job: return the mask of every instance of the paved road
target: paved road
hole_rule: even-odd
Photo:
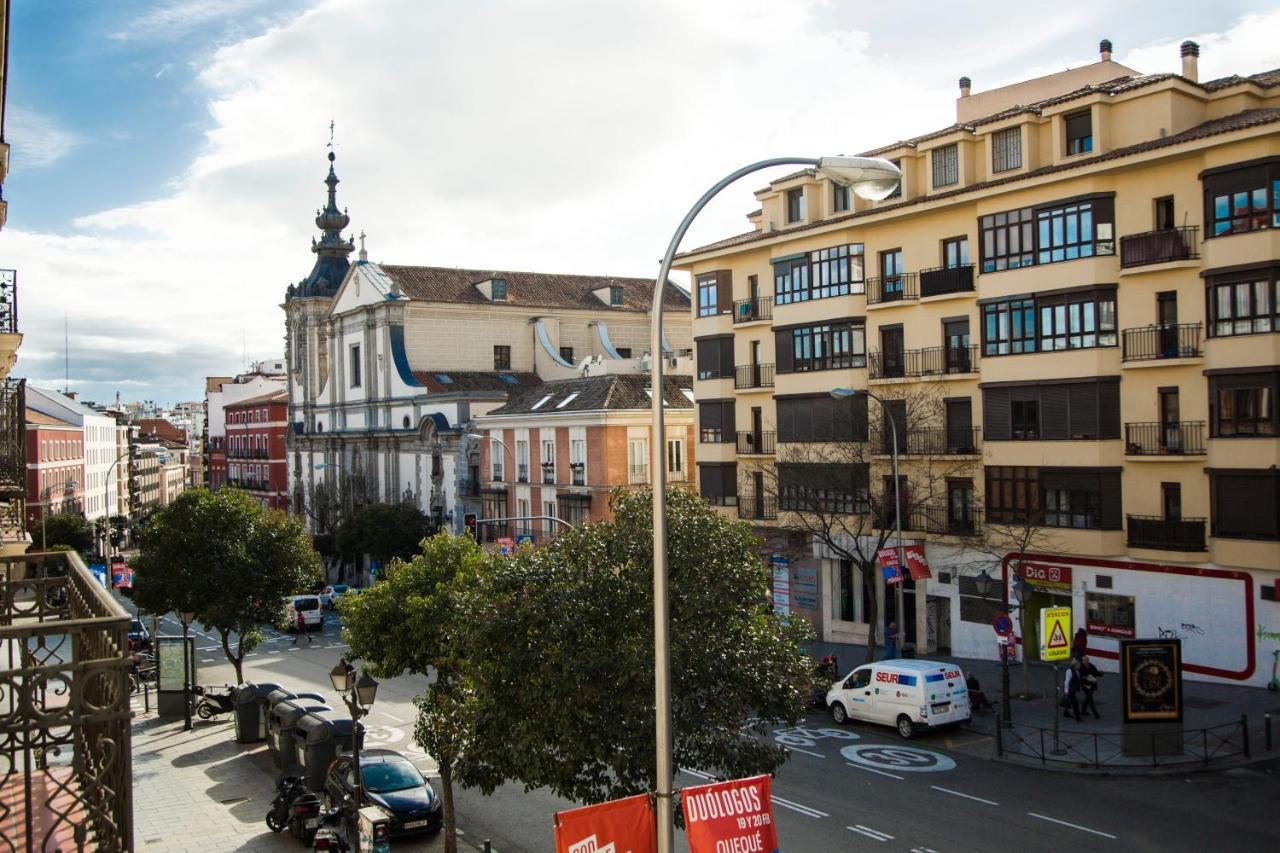
[[[1052,773],[987,761],[958,751],[973,734],[930,735],[905,743],[889,729],[856,725],[836,728],[825,715],[813,715],[801,728],[773,730],[769,735],[793,751],[774,783],[774,812],[782,849],[790,851],[881,850],[889,851],[1060,850],[1161,851],[1228,849],[1234,852],[1276,850],[1275,804],[1280,801],[1280,773],[1248,771],[1141,778]],[[475,791],[458,792],[459,825],[472,843],[489,837],[499,853],[553,853],[551,814],[572,804],[543,791],[524,792],[519,785],[508,785],[488,798]],[[335,625],[329,624],[313,645],[292,645],[292,635],[275,635],[246,661],[246,678],[319,691],[340,708],[326,676],[343,649]],[[382,682],[375,707],[367,720],[368,742],[400,749],[431,774],[434,762],[412,743],[413,697],[421,692],[422,679],[407,677]],[[198,645],[202,684],[231,680],[232,671],[213,641]],[[697,784],[707,779],[697,772],[681,772],[680,784]]]

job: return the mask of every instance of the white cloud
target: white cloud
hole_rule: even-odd
[[[57,162],[83,141],[77,134],[60,126],[52,116],[27,108],[19,104],[9,104],[6,110],[7,137],[11,140],[12,152],[11,169],[39,169]]]
[[[145,12],[127,21],[123,28],[109,35],[112,39],[123,41],[149,39],[176,40],[196,30],[218,22],[232,21],[246,16],[253,12],[268,12],[277,0],[155,0]]]
[[[1147,44],[1126,54],[1123,63],[1146,73],[1172,72],[1181,73],[1180,43],[1188,39],[1197,42],[1202,50],[1198,62],[1200,80],[1204,81],[1236,74],[1243,76],[1280,66],[1280,9],[1265,13],[1246,15],[1223,33],[1203,33],[1175,39],[1167,39]]]

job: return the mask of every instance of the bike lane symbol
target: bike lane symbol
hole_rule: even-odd
[[[845,746],[839,751],[845,759],[856,764],[878,770],[892,770],[914,772],[944,772],[956,768],[954,760],[942,754],[914,747],[871,744]]]

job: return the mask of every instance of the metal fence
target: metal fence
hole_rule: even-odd
[[[133,851],[132,784],[127,632],[130,620],[73,553],[18,555],[0,558],[0,724],[0,849],[15,851]]]
[[[996,725],[997,755],[1013,755],[1036,760],[1044,764],[1056,763],[1095,767],[1136,767],[1198,764],[1203,765],[1251,756],[1247,715],[1242,715],[1240,720],[1209,727],[1166,732],[1120,733],[1099,733],[1075,731],[1062,731],[1015,723],[1003,724],[997,714]],[[1126,752],[1126,742],[1133,747],[1145,746],[1138,755]]]
[[[11,334],[18,332],[17,298],[17,271],[13,269],[0,269],[0,333]]]

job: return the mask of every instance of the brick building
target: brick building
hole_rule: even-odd
[[[288,392],[284,389],[225,405],[225,444],[227,484],[245,489],[264,507],[284,509],[288,506],[285,437],[288,409]]]

